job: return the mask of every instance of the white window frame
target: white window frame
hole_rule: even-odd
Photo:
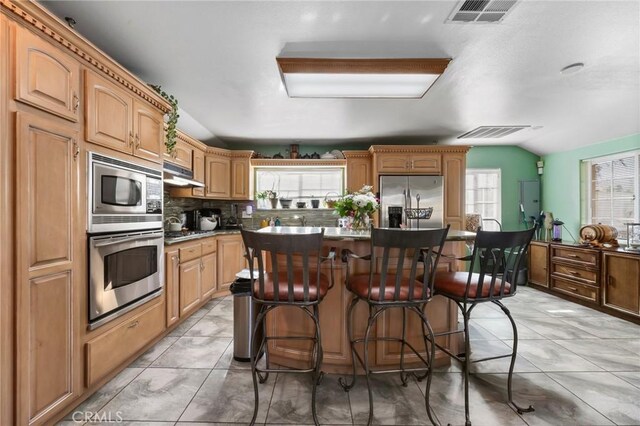
[[[586,195],[583,200],[583,211],[587,213],[583,215],[582,226],[589,224],[593,224],[592,191],[592,165],[603,162],[613,161],[618,159],[632,156],[635,160],[634,191],[634,217],[630,220],[636,223],[640,222],[640,150],[634,150],[582,160],[583,174],[584,179],[583,186]],[[619,233],[626,233],[626,228],[622,229],[617,229]],[[627,241],[623,238],[618,238],[622,243]]]
[[[264,172],[271,173],[277,176],[279,171],[283,171],[299,170],[303,171],[311,169],[316,170],[322,169],[327,170],[334,170],[338,173],[340,173],[341,184],[341,188],[336,188],[335,191],[328,191],[334,193],[333,195],[341,195],[344,193],[346,186],[346,166],[339,166],[333,165],[331,166],[258,166],[253,168],[254,187],[257,192],[259,187],[258,178],[259,172]],[[306,196],[302,196],[294,194],[290,191],[283,193],[280,189],[279,176],[273,189],[273,190],[277,192],[277,197],[280,198],[286,197],[295,200],[307,201],[311,199],[322,199],[328,194],[324,193],[319,193]]]
[[[466,187],[466,181],[467,175],[471,174],[490,173],[496,173],[498,178],[497,179],[497,202],[496,200],[497,207],[496,211],[497,213],[497,217],[482,217],[482,219],[492,219],[497,220],[502,227],[502,191],[501,187],[502,185],[501,172],[501,168],[467,168],[465,175],[465,193],[469,188]],[[469,214],[474,212],[467,212],[466,209],[467,209],[466,192],[465,194],[465,213]],[[483,227],[485,225],[481,224]]]

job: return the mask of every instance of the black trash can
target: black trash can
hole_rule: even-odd
[[[233,355],[235,360],[245,362],[249,362],[251,357],[249,349],[251,345],[258,309],[256,305],[252,300],[250,279],[242,278],[237,278],[232,284],[230,290],[233,295],[234,345],[234,350]],[[257,334],[256,344],[255,353],[261,339],[262,333],[262,327]]]

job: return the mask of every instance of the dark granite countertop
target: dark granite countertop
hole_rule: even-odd
[[[237,229],[222,229],[220,230],[216,230],[205,232],[201,232],[190,234],[186,234],[182,236],[178,237],[165,237],[164,242],[165,245],[171,245],[193,240],[194,240],[222,235],[226,235],[239,234],[241,230]]]

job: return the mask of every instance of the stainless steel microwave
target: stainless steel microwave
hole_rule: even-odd
[[[162,171],[139,165],[93,152],[89,152],[88,181],[89,194],[88,201],[88,232],[93,233],[127,231],[132,230],[157,229],[162,228],[163,188]]]

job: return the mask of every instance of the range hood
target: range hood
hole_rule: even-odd
[[[193,180],[193,173],[192,171],[170,163],[165,162],[163,169],[163,180],[165,184],[173,186],[184,187],[204,187],[204,184]]]

